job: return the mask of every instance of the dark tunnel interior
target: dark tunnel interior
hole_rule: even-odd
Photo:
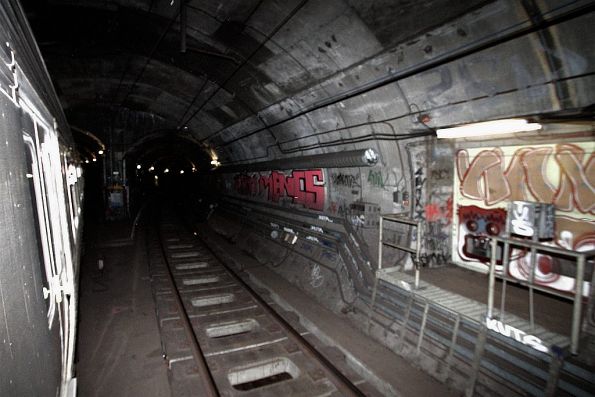
[[[69,264],[80,281],[65,300],[78,308],[76,358],[63,353],[60,397],[89,396],[180,396],[203,395],[255,396],[572,395],[595,395],[595,270],[595,49],[593,42],[595,1],[580,0],[6,0],[26,17],[16,37],[27,37],[28,22],[36,44],[21,50],[7,41],[7,55],[15,47],[13,63],[40,53],[39,65],[14,69],[23,74],[22,97],[29,101],[27,87],[37,84],[40,98],[57,96],[64,117],[54,115],[54,129],[59,132],[60,157],[74,159],[60,170],[67,187],[77,170],[84,181],[83,205],[47,219],[83,234],[79,262]],[[20,389],[13,387],[12,383],[0,387],[11,395],[43,395],[51,385],[43,379]],[[281,326],[247,304],[272,305]],[[33,200],[51,200],[35,194],[37,175],[27,170]],[[25,73],[48,75],[52,83],[44,86]],[[33,142],[43,129],[34,117]],[[247,313],[239,320],[230,316],[233,311]],[[1,63],[0,88],[6,94]],[[49,241],[60,239],[51,228]],[[206,393],[211,382],[219,391]],[[215,302],[218,312],[204,309]]]

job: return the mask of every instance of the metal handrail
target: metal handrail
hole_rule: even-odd
[[[385,245],[389,246],[393,248],[405,251],[415,255],[414,263],[415,265],[415,289],[419,287],[420,254],[421,246],[421,221],[394,214],[380,214],[379,219],[379,240],[378,263],[378,271],[382,269],[382,247]],[[383,220],[386,220],[403,224],[411,225],[416,227],[417,236],[415,249],[410,247],[402,246],[388,242],[383,241]]]
[[[420,270],[421,231],[421,221],[409,218],[396,214],[379,214],[379,230],[378,267],[375,273],[374,284],[372,293],[370,309],[368,317],[368,329],[370,329],[372,313],[375,303],[377,293],[379,273],[382,268],[382,247],[385,245],[389,246],[393,248],[405,251],[415,255],[414,263],[415,265],[415,279],[414,286],[416,290],[419,286]],[[383,241],[383,219],[416,227],[417,236],[415,249],[408,247]]]
[[[487,318],[493,318],[495,283],[496,274],[495,269],[497,261],[496,255],[498,242],[504,244],[502,259],[502,274],[497,276],[505,282],[510,281],[527,285],[531,288],[537,289],[550,294],[573,300],[573,310],[571,332],[571,343],[570,350],[573,355],[578,354],[578,349],[582,303],[582,294],[585,271],[585,266],[587,262],[587,258],[595,257],[595,249],[581,252],[544,244],[537,242],[507,237],[491,237],[491,243],[488,296],[488,307]],[[550,253],[575,258],[577,265],[576,267],[575,288],[573,296],[564,295],[554,292],[550,289],[542,287],[535,283],[534,277],[535,271],[535,261],[531,260],[531,278],[528,280],[520,280],[508,276],[509,254],[509,246],[515,246],[531,249],[533,255],[537,251]],[[533,324],[533,303],[531,300],[530,310],[531,314],[530,316]],[[502,305],[501,312],[503,312],[505,294],[503,290],[502,297]]]

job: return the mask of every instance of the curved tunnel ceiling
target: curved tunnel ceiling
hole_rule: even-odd
[[[128,146],[158,131],[191,135],[204,163],[214,152],[224,165],[371,147],[383,155],[395,151],[394,140],[431,133],[434,127],[488,119],[523,115],[572,113],[592,115],[594,54],[582,49],[589,46],[590,28],[595,22],[590,2],[504,1],[316,0],[245,0],[229,1],[197,0],[117,0],[108,2],[95,0],[53,0],[28,4],[25,8],[71,125],[94,132],[104,140],[121,142]],[[186,51],[181,53],[181,16],[186,15]]]

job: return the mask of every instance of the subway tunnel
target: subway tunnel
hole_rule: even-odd
[[[595,155],[594,114],[595,93],[594,2],[562,0],[422,0],[227,0],[22,0],[22,7],[70,130],[84,179],[84,234],[78,285],[78,327],[72,374],[80,396],[302,395],[595,395],[594,364]],[[278,326],[246,304],[251,299],[282,317]],[[10,386],[6,395],[42,394],[43,386]]]

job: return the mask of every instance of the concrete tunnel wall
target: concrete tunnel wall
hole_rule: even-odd
[[[264,263],[280,256],[273,239],[290,249],[284,228],[299,231],[290,224],[300,218],[299,251],[315,250],[318,263],[335,266],[334,288],[321,289],[311,284],[326,268],[317,267],[306,254],[295,260],[299,266],[287,265],[285,275],[337,310],[353,299],[358,281],[364,285],[376,263],[379,213],[401,212],[424,222],[423,264],[434,265],[452,261],[481,271],[481,260],[463,251],[467,219],[493,220],[502,229],[501,209],[513,198],[556,203],[564,229],[558,230],[556,242],[576,249],[590,244],[594,229],[593,126],[555,128],[554,132],[485,141],[436,140],[434,128],[509,117],[531,117],[544,120],[592,120],[595,59],[590,32],[595,16],[589,1],[396,1],[282,1],[246,2],[188,1],[187,53],[180,54],[177,3],[121,0],[113,3],[60,1],[45,14],[33,13],[32,22],[43,53],[70,122],[78,128],[94,132],[121,154],[152,133],[180,135],[196,143],[196,161],[205,170],[214,156],[225,166],[371,148],[381,157],[374,167],[273,170],[254,173],[219,174],[209,186],[225,196],[229,207],[244,214],[248,207],[288,220],[286,224],[261,216],[252,233],[237,234],[244,229],[218,213],[211,221],[218,231],[232,237]],[[388,237],[397,243],[413,245],[414,233],[403,228]],[[387,250],[383,265],[411,266],[403,256]],[[147,167],[152,160],[141,153],[152,145],[150,139],[129,159],[142,158]],[[43,18],[58,19],[54,33],[43,29]],[[352,274],[339,269],[346,260],[356,263]],[[323,242],[325,233],[338,237],[333,246]],[[294,271],[307,265],[308,272]],[[340,253],[341,243],[349,252]]]

